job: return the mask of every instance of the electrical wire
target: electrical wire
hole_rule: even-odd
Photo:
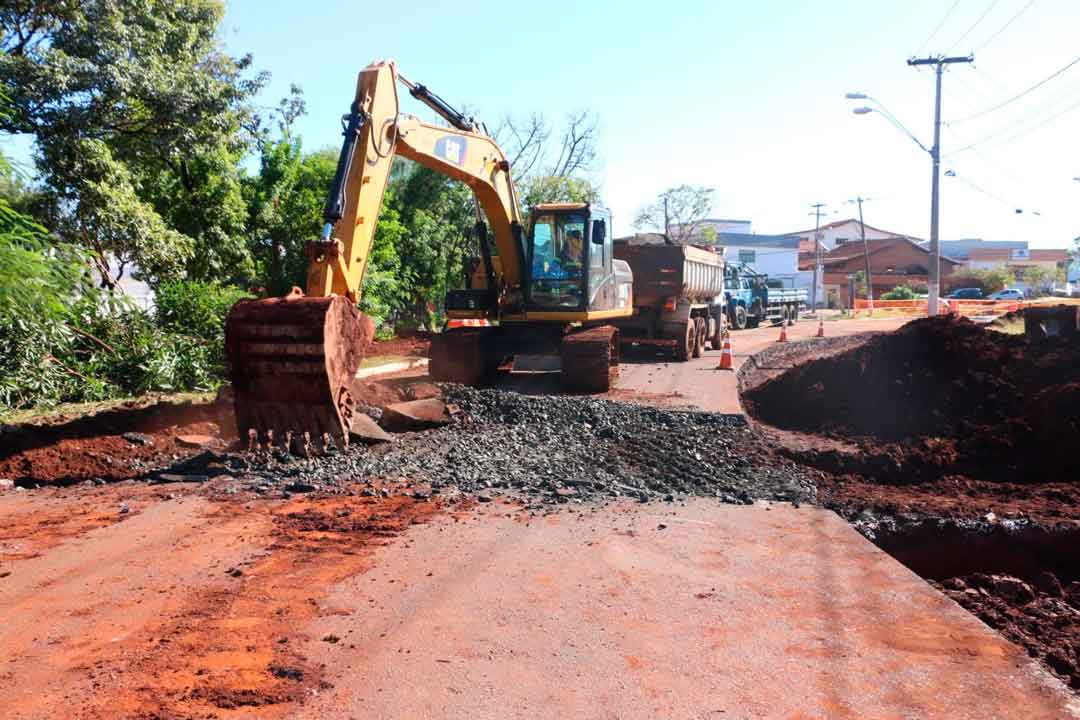
[[[930,42],[937,34],[958,5],[961,0],[955,0],[927,39],[920,45],[915,54],[918,55]]]
[[[1064,115],[1080,107],[1080,101],[1067,107],[1061,111],[1047,118],[1042,122],[1036,125],[1026,129],[996,144],[996,147],[1010,143],[1035,131],[1050,123]]]
[[[1080,63],[1080,57],[1077,57],[1063,67],[1031,86],[1021,92],[1014,95],[1005,101],[977,113],[952,121],[954,124],[968,121],[983,116],[1007,106],[1013,102],[1027,95],[1060,75],[1079,63]]]
[[[965,152],[1007,134],[1023,124],[1032,113],[1028,112],[1006,125],[991,133],[948,154],[950,156]],[[1015,135],[995,145],[1002,145],[1028,134],[1072,110],[1080,105],[1071,105],[1063,110],[1054,114],[1042,122],[1021,131]],[[952,122],[946,124],[951,126]]]
[[[950,52],[964,40],[986,17],[993,9],[995,7],[999,0],[991,0],[987,8],[967,31],[950,47],[946,54]]]
[[[977,47],[973,52],[979,52],[999,36],[1030,8],[1034,5],[1035,0],[1029,0],[1029,2],[996,32],[991,35],[983,44]]]

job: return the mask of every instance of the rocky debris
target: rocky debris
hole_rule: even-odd
[[[143,446],[152,446],[154,443],[152,437],[143,433],[135,432],[126,432],[122,434],[122,438],[132,444]]]
[[[204,448],[222,445],[221,441],[209,435],[192,434],[186,435],[179,435],[175,438],[178,445],[190,448]]]
[[[13,488],[15,484],[13,480],[5,478],[0,478],[0,491],[9,490]]]
[[[384,407],[380,421],[382,427],[391,432],[403,432],[424,430],[449,424],[450,420],[446,404],[435,397],[392,404]]]
[[[802,502],[814,499],[813,480],[792,463],[771,455],[765,442],[738,416],[675,411],[583,397],[526,396],[510,392],[445,385],[446,404],[459,408],[447,425],[430,431],[399,434],[394,443],[370,446],[358,444],[310,457],[291,455],[280,449],[218,454],[205,453],[174,472],[215,474],[207,465],[225,467],[224,492],[247,489],[258,493],[311,491],[347,492],[353,482],[367,482],[371,493],[420,492],[426,496],[460,492],[474,495],[481,503],[503,495],[524,495],[542,502],[559,503],[626,497],[644,502],[690,495],[713,496],[724,502],[748,504],[758,499]]]
[[[393,441],[394,437],[378,425],[376,419],[365,413],[361,412],[354,416],[350,432],[350,438],[358,440],[362,442],[388,442]]]
[[[1034,586],[1018,578],[1005,575],[974,574],[945,580],[937,584],[942,591],[963,607],[1010,640],[1025,648],[1031,656],[1040,660],[1075,689],[1080,691],[1080,613],[1075,602],[1044,592],[1040,587],[1052,577],[1054,582],[1049,585],[1060,587],[1059,579],[1045,571],[1037,577]],[[1074,581],[1069,588],[1080,584]]]

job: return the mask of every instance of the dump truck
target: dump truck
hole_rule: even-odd
[[[633,244],[628,241],[615,242],[614,257],[628,263],[633,279],[633,315],[611,321],[618,328],[623,343],[635,342],[671,346],[677,360],[684,361],[692,357],[700,357],[708,343],[718,349],[723,326],[724,256],[722,251],[677,244]]]
[[[775,280],[770,281],[767,275],[755,271],[746,265],[727,264],[725,272],[724,302],[728,323],[732,329],[754,328],[767,321],[777,324],[795,324],[807,301],[806,289],[783,288],[780,282]]]

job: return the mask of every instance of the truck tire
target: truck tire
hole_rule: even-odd
[[[736,329],[740,330],[745,329],[748,325],[748,319],[745,306],[737,305],[734,312],[734,316],[732,319],[732,326]]]
[[[696,345],[696,340],[697,334],[696,329],[696,325],[693,318],[687,320],[682,339],[676,341],[675,350],[675,360],[682,362],[687,361],[693,353]]]
[[[797,323],[799,318],[799,308],[798,304],[791,304],[789,312],[789,324],[793,325]]]
[[[706,339],[710,344],[712,349],[716,350],[720,349],[720,337],[721,333],[720,324],[715,316],[710,315],[706,321]]]
[[[694,318],[695,338],[692,353],[692,357],[699,358],[703,355],[707,329],[706,324],[702,317]]]
[[[782,305],[780,312],[780,326],[788,326],[790,318],[790,310],[788,305]]]

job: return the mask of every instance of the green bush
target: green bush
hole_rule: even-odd
[[[881,300],[910,300],[916,298],[916,293],[912,288],[905,284],[901,284],[886,292],[881,295]]]
[[[164,331],[179,338],[187,336],[188,341],[175,340],[174,345],[189,342],[201,343],[204,347],[210,365],[208,369],[213,375],[223,376],[225,371],[224,326],[228,312],[238,300],[251,296],[238,288],[208,282],[177,280],[162,283],[155,288],[155,301],[157,325]]]

